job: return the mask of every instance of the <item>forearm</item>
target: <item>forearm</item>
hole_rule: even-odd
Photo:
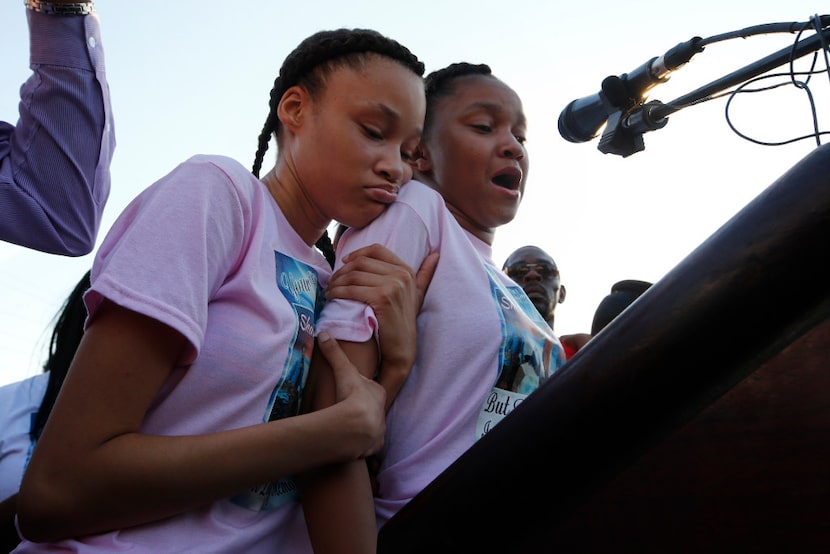
[[[327,467],[302,476],[300,483],[302,494],[303,509],[312,545],[316,554],[369,554],[376,551],[377,535],[373,498],[366,464],[364,460],[359,460],[350,463]]]
[[[412,368],[412,362],[405,360],[388,360],[384,359],[381,365],[380,375],[378,381],[383,387],[386,393],[386,410],[388,411],[408,376]]]
[[[32,77],[21,87],[20,117],[16,127],[4,125],[0,133],[0,202],[3,206],[3,218],[0,222],[0,239],[51,253],[73,255],[87,254],[93,248],[103,209],[109,193],[110,180],[109,167],[115,143],[108,88],[105,78],[103,53],[97,19],[93,16],[56,16],[26,11],[30,21]]]
[[[301,475],[300,482],[302,502],[310,537],[316,553],[363,553],[374,552],[376,547],[376,525],[372,489],[365,460],[360,460],[326,467]],[[315,385],[308,391],[310,407],[314,410],[324,410],[336,402],[336,390],[330,367],[325,358],[315,354],[311,361],[310,377]],[[363,343],[347,342],[340,343],[344,352],[366,377],[372,377],[378,362],[376,342],[371,340]]]
[[[20,522],[22,533],[32,540],[56,540],[132,526],[156,520],[193,509],[261,484],[299,473],[309,468],[356,458],[359,449],[348,438],[351,431],[350,415],[335,407],[328,410],[215,434],[183,437],[150,436],[133,433],[116,437],[87,452],[78,452],[58,464],[50,464],[47,458],[34,456],[25,476],[20,494]]]

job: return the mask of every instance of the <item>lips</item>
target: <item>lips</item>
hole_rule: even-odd
[[[517,167],[507,167],[495,173],[491,179],[491,182],[497,186],[513,191],[519,190],[522,178],[522,171]]]
[[[535,298],[539,298],[543,300],[548,300],[548,294],[544,287],[537,285],[529,285],[524,288],[525,294],[531,299]]]
[[[388,184],[372,186],[368,186],[366,190],[371,198],[375,201],[387,204],[394,203],[397,197],[400,187],[396,185]]]

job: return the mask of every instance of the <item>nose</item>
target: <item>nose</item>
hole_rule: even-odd
[[[384,155],[378,162],[376,166],[376,173],[380,175],[390,183],[400,184],[412,177],[412,168],[401,158],[400,149],[394,149],[393,154]],[[405,178],[408,172],[409,178]]]
[[[505,157],[518,160],[524,159],[525,154],[525,150],[523,145],[511,132],[503,144],[501,153]]]
[[[542,275],[538,272],[534,266],[529,266],[528,271],[524,277],[525,282],[532,282],[534,281],[539,282],[543,280]]]

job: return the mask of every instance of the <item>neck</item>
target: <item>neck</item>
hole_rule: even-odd
[[[261,179],[283,213],[288,222],[306,244],[313,246],[320,236],[324,233],[330,222],[313,202],[289,165],[279,163]]]
[[[464,213],[448,202],[446,202],[447,208],[462,228],[463,228],[490,246],[492,246],[495,235],[495,228],[487,228],[477,225],[467,217]]]
[[[492,246],[495,235],[495,228],[488,228],[477,225],[467,217],[464,213],[449,202],[448,202],[444,196],[447,208],[459,224],[463,228],[487,244]],[[438,184],[429,174],[419,171],[414,171],[414,178],[441,194],[441,188]]]

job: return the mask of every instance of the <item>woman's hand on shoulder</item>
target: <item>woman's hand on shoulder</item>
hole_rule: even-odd
[[[417,273],[389,249],[379,244],[374,244],[354,251],[344,258],[344,265],[332,275],[327,288],[326,297],[361,301],[371,306],[378,320],[379,328],[378,334],[381,357],[381,368],[379,381],[386,388],[388,405],[393,400],[415,362],[417,333],[416,328],[416,319],[438,262],[438,253],[432,253],[425,258]]]

